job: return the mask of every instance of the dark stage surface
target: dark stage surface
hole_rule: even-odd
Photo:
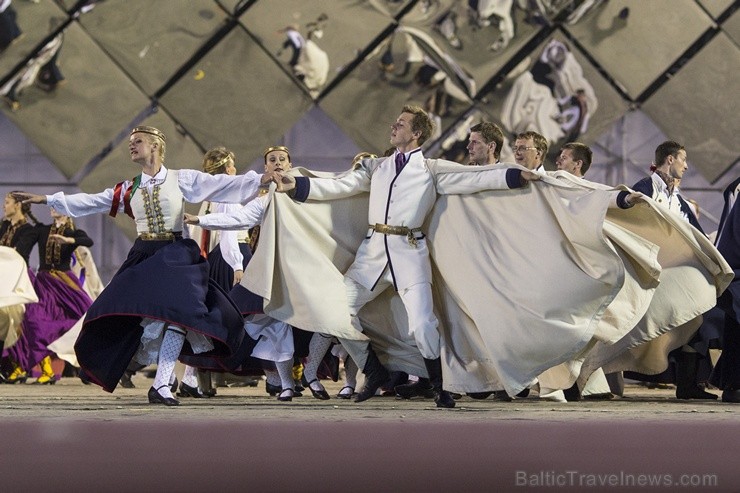
[[[436,409],[431,401],[377,397],[361,404],[335,399],[320,402],[308,393],[290,403],[280,403],[264,392],[264,382],[257,388],[242,387],[220,388],[213,399],[181,399],[182,406],[171,408],[147,404],[145,393],[152,380],[136,375],[136,389],[119,389],[112,395],[68,377],[54,386],[0,385],[0,477],[3,492],[19,492],[45,490],[138,492],[243,491],[359,492],[386,491],[740,491],[740,472],[735,461],[740,453],[740,406],[717,402],[677,401],[672,390],[652,390],[628,384],[625,398],[596,402],[556,403],[537,400],[536,395],[509,403],[463,397],[453,410]],[[327,388],[333,396],[342,385],[329,382]]]

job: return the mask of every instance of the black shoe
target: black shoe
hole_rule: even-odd
[[[731,389],[729,390],[724,390],[722,394],[722,402],[733,403],[740,403],[740,390]]]
[[[504,402],[512,402],[513,400],[508,394],[505,390],[494,391],[494,400]]]
[[[340,399],[342,399],[349,400],[355,393],[355,388],[350,386],[344,386],[339,392],[336,397]],[[352,391],[348,394],[343,392],[344,389],[349,389]]]
[[[265,387],[266,391],[270,396],[274,396],[278,394],[282,391],[282,387],[278,385],[273,385],[267,382],[266,381]]]
[[[590,394],[584,395],[583,394],[582,399],[587,400],[594,400],[598,401],[605,400],[610,400],[614,398],[614,394],[610,392],[604,392],[606,393]],[[567,399],[567,394],[566,396],[566,401]]]
[[[156,404],[163,404],[166,406],[179,406],[179,401],[173,398],[168,398],[163,396],[152,386],[148,392],[148,397],[149,403]]]
[[[429,376],[429,381],[433,388],[434,392],[434,400],[437,407],[446,408],[455,408],[455,402],[453,396],[450,392],[443,390],[443,383],[441,357],[432,359],[428,358],[424,358],[424,362]]]
[[[386,368],[382,365],[372,347],[369,346],[367,359],[363,369],[365,376],[365,382],[362,389],[353,400],[357,403],[365,401],[374,396],[379,388],[389,380],[390,375]]]
[[[447,391],[442,390],[435,393],[435,397],[434,399],[437,407],[444,408],[454,408],[456,404],[451,393]]]
[[[319,390],[315,390],[311,385],[314,381],[318,383],[318,379],[311,380],[313,381],[307,383],[307,386],[311,392],[314,398],[321,400],[329,400],[330,398],[328,392],[324,389]]]
[[[135,386],[133,382],[132,381],[131,376],[129,373],[125,372],[124,373],[121,377],[119,383],[121,387],[129,389],[135,388]],[[82,378],[81,374],[80,376],[81,380]]]
[[[488,392],[468,392],[467,395],[473,399],[480,400],[486,399],[487,398],[493,394],[495,393],[491,391],[486,391]]]
[[[530,389],[528,388],[526,388],[520,392],[515,396],[519,398],[524,398],[528,397],[530,393]]]
[[[170,385],[170,389],[172,393],[175,393],[177,391],[178,387],[178,380],[175,376],[174,382]]]
[[[373,383],[369,385],[366,383],[360,391],[360,392],[355,395],[354,402],[358,403],[363,402],[367,400],[376,395],[377,390],[379,389],[384,382],[382,382],[377,384]]]
[[[686,388],[678,388],[677,386],[676,395],[677,399],[686,400],[714,400],[719,399],[717,395],[705,391],[698,386],[693,386]]]
[[[434,398],[434,391],[428,379],[424,378],[420,378],[418,381],[410,384],[397,385],[394,389],[397,396],[402,399],[410,399],[418,396],[426,398]]]
[[[290,402],[294,396],[294,392],[296,392],[292,389],[283,389],[279,395],[278,394],[277,400],[283,402]]]
[[[203,393],[202,393],[198,387],[193,387],[188,385],[181,381],[179,388],[181,390],[177,394],[178,397],[206,398],[207,396]]]
[[[567,402],[576,402],[581,400],[582,396],[577,384],[574,383],[570,388],[563,390],[564,396]]]

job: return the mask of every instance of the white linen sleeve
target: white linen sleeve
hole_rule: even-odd
[[[241,230],[253,227],[261,223],[266,206],[269,199],[269,195],[265,195],[251,201],[246,206],[240,207],[238,211],[227,213],[214,213],[202,216],[199,216],[199,224],[202,228],[212,230]]]
[[[260,186],[262,175],[250,170],[245,175],[230,176],[225,174],[213,175],[190,169],[180,169],[178,173],[178,185],[186,201],[196,203],[208,200],[218,202],[244,204],[256,197]]]
[[[238,234],[237,230],[221,230],[219,240],[220,250],[225,262],[234,270],[243,270],[243,256],[240,250],[238,242]],[[226,213],[226,214],[238,212],[241,207],[237,204],[222,204],[220,203],[216,205],[216,213]]]
[[[79,217],[99,213],[109,213],[113,202],[114,192],[114,188],[110,188],[95,194],[80,193],[67,195],[63,192],[59,192],[46,196],[47,204],[58,212],[71,217]],[[125,181],[120,194],[123,196],[131,182]],[[118,208],[118,212],[123,212],[124,208],[123,198],[121,199]]]
[[[370,190],[370,173],[364,167],[358,169],[339,178],[310,178],[310,187],[308,195],[308,199],[313,200],[322,200],[337,199],[351,196]]]
[[[496,190],[514,188],[518,188],[512,185],[511,179],[507,180],[507,174],[511,174],[509,169],[505,168],[487,169],[483,167],[464,166],[450,161],[438,160],[430,160],[429,167],[434,175],[437,192],[442,195],[449,194],[463,194],[474,193],[486,190]]]

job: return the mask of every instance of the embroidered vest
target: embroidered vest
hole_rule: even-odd
[[[178,185],[178,174],[177,170],[168,169],[164,182],[150,187],[140,187],[133,192],[130,202],[136,226],[137,233],[163,233],[172,231],[177,232],[182,231],[182,223],[184,208],[184,199]]]

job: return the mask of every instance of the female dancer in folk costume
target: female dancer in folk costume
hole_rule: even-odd
[[[202,256],[207,259],[210,267],[210,278],[226,292],[230,291],[232,287],[240,282],[245,268],[252,254],[248,241],[249,237],[248,231],[223,231],[217,234],[191,225],[189,230],[192,238],[199,243]],[[214,396],[216,391],[210,384],[210,372],[206,370],[198,371],[194,366],[186,365],[179,391],[178,396],[200,398]],[[215,147],[205,154],[202,167],[204,172],[213,175],[225,174],[231,176],[236,176],[235,157],[234,153],[223,147]],[[240,208],[241,204],[206,201],[201,204],[200,215],[234,212]],[[199,380],[204,383],[199,386]]]
[[[257,343],[252,352],[252,356],[263,360],[275,362],[282,389],[278,396],[279,401],[291,401],[295,394],[293,372],[292,373],[295,349],[293,329],[287,324],[260,313],[249,316],[245,323],[245,330]],[[204,229],[223,230],[252,228],[261,224],[271,195],[263,194],[237,211],[229,213],[221,213],[196,216],[185,214],[185,223],[201,226]],[[331,337],[316,333],[312,333],[308,345],[308,357],[304,369],[304,375],[313,396],[318,399],[325,400],[330,398],[317,376],[318,367],[331,344]],[[288,148],[283,146],[267,147],[264,153],[266,174],[271,175],[275,173],[281,174],[292,167]],[[269,368],[265,371],[269,379]],[[243,297],[236,296],[237,301]]]
[[[10,380],[17,381],[25,379],[34,366],[40,365],[42,373],[34,384],[53,384],[57,381],[51,364],[51,352],[47,346],[69,331],[85,313],[92,303],[90,296],[84,291],[81,280],[71,271],[71,260],[74,250],[79,246],[92,247],[93,241],[82,229],[76,229],[71,219],[51,209],[52,225],[37,225],[35,229],[39,258],[39,269],[33,281],[33,286],[39,298],[39,302],[28,307],[23,323],[23,333],[17,344],[8,350],[9,357],[15,365]]]
[[[13,248],[22,256],[27,266],[29,262],[29,257],[36,240],[36,235],[33,226],[39,223],[32,213],[30,204],[23,204],[13,196],[17,192],[11,192],[4,198],[4,217],[2,223],[0,223],[0,246],[5,246]]]
[[[243,339],[242,318],[235,306],[215,283],[208,281],[208,262],[201,257],[196,242],[183,238],[182,218],[184,201],[195,202],[214,200],[229,202],[246,202],[255,196],[261,181],[267,181],[270,177],[251,172],[238,177],[223,175],[213,176],[194,170],[172,170],[165,167],[165,136],[159,129],[140,125],[131,131],[128,147],[132,161],[141,165],[142,174],[99,193],[66,195],[61,192],[48,196],[20,193],[15,196],[25,202],[44,203],[72,217],[104,212],[114,215],[124,211],[135,220],[139,235],[122,266],[90,308],[75,348],[80,365],[88,378],[111,393],[134,355],[141,364],[158,363],[154,384],[148,392],[149,402],[172,406],[180,404],[172,395],[169,382],[180,352],[229,356]]]
[[[25,311],[25,305],[38,302],[38,298],[34,292],[27,265],[22,256],[12,248],[0,245],[0,353],[4,345],[11,347],[18,339],[20,332],[21,324]],[[5,376],[0,372],[0,383],[4,382]]]
[[[24,262],[24,267],[27,271],[27,276],[33,279],[33,273],[28,269],[29,257],[35,243],[36,234],[34,228],[29,222],[35,224],[39,223],[30,211],[30,204],[23,204],[14,198],[11,191],[4,199],[4,216],[0,228],[0,246],[12,248],[21,256]],[[22,329],[21,321],[25,310],[21,303],[17,306],[10,306],[3,311],[3,319],[0,328],[0,355],[5,345],[9,347],[16,342]],[[0,380],[8,383],[25,382],[26,377],[21,375],[10,375],[14,378],[9,382],[0,372]]]

